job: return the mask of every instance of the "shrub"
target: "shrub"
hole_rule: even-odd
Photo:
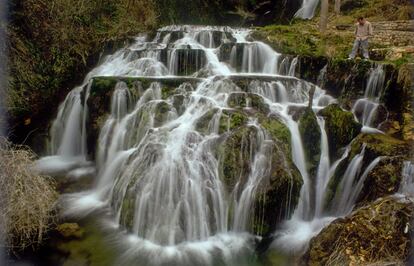
[[[50,177],[39,175],[34,171],[33,166],[35,156],[33,152],[27,148],[20,146],[14,146],[4,139],[0,139],[0,186],[1,188],[0,201],[0,234],[4,237],[5,244],[9,251],[16,251],[31,247],[35,247],[42,242],[44,234],[47,232],[54,220],[54,210],[57,197],[57,193],[54,188],[54,182]]]

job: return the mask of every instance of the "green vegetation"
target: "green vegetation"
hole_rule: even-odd
[[[50,247],[57,253],[62,253],[67,256],[63,265],[79,265],[102,266],[109,266],[114,265],[117,258],[116,250],[108,245],[104,233],[95,223],[88,223],[83,226],[73,226],[77,224],[71,224],[78,232],[74,231],[70,237],[66,237],[61,233],[64,239],[59,239]]]
[[[115,49],[117,45],[140,32],[151,30],[155,27],[157,15],[153,1],[135,0],[94,0],[90,1],[68,0],[29,0],[25,1],[11,1],[11,22],[8,29],[10,53],[9,106],[9,113],[12,119],[20,119],[27,116],[33,120],[50,118],[50,109],[59,103],[63,95],[76,84],[80,82],[88,68],[95,65],[100,53],[104,50]]]
[[[318,13],[312,20],[305,20],[293,19],[289,25],[271,25],[256,28],[253,36],[266,42],[276,50],[282,53],[298,55],[323,56],[334,58],[347,58],[352,46],[354,38],[352,30],[339,30],[335,27],[351,27],[357,17],[362,16],[366,17],[369,21],[400,20],[406,20],[411,18],[414,9],[409,0],[383,0],[355,1],[347,1],[350,5],[339,15],[334,14],[333,7],[333,1],[328,20],[328,29],[325,34],[321,34],[319,30],[319,17]],[[401,64],[412,59],[410,55],[389,62],[397,64]],[[370,48],[382,48],[386,47],[383,43],[371,41]]]
[[[353,140],[359,133],[362,127],[362,125],[355,121],[353,114],[350,112],[342,110],[337,104],[332,104],[320,111],[320,115],[324,116],[325,122],[325,126],[326,132],[328,136],[330,155],[334,157],[334,156],[338,154],[339,149],[345,146]]]

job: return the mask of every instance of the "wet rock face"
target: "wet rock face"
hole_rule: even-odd
[[[321,71],[328,63],[328,62],[327,58],[323,57],[301,56],[299,56],[298,61],[298,68],[297,73],[299,74],[299,78],[312,82],[316,84],[318,83],[318,79]]]
[[[344,177],[344,175],[353,158],[360,154],[364,148],[364,155],[362,159],[361,166],[362,171],[368,167],[373,161],[379,157],[381,158],[377,165],[367,174],[355,203],[357,207],[361,205],[376,200],[377,198],[393,194],[397,192],[402,178],[402,167],[403,161],[407,159],[410,155],[410,145],[406,142],[400,140],[383,134],[359,134],[353,141],[350,147],[350,151],[348,155],[338,166],[328,186],[330,191],[327,195],[326,199],[327,205],[332,204],[334,196],[340,191],[340,183]],[[331,209],[336,207],[331,206]]]
[[[388,157],[381,160],[378,164],[368,175],[364,183],[364,186],[356,203],[360,205],[367,202],[371,202],[380,197],[383,197],[387,195],[391,195],[397,192],[399,188],[402,178],[402,171],[403,163],[404,159],[399,156],[395,157]]]
[[[410,236],[414,228],[411,222],[414,214],[414,203],[406,198],[387,197],[378,200],[361,208],[344,218],[339,218],[322,230],[320,234],[311,240],[309,249],[303,257],[302,262],[307,265],[356,265],[380,263],[385,261],[403,265],[407,260],[412,241]]]
[[[388,74],[386,78],[387,83],[383,94],[381,98],[381,102],[383,102],[386,108],[394,113],[393,115],[397,120],[402,121],[402,114],[411,108],[412,108],[412,100],[414,95],[413,90],[413,82],[414,64],[406,64],[397,70],[395,69],[390,69]]]
[[[321,132],[318,124],[317,119],[313,111],[309,107],[301,117],[299,121],[299,129],[304,147],[306,159],[307,163],[308,163],[307,168],[308,172],[312,177],[316,175],[318,166],[320,159],[320,152]]]
[[[338,150],[343,147],[350,143],[359,133],[362,127],[362,125],[355,121],[353,114],[349,112],[343,110],[336,104],[332,104],[320,111],[319,114],[324,117],[326,123],[325,128],[328,136],[330,156],[334,158],[338,155]]]
[[[261,169],[255,189],[251,199],[251,216],[248,220],[247,230],[258,235],[268,236],[273,232],[280,221],[289,218],[297,204],[302,184],[302,178],[291,157],[291,136],[288,128],[277,115],[269,115],[269,106],[260,95],[248,91],[252,84],[257,84],[252,81],[252,77],[244,78],[230,76],[226,78],[226,85],[237,84],[233,92],[229,93],[226,99],[226,108],[213,107],[200,116],[194,125],[194,131],[191,135],[195,139],[199,139],[216,131],[220,135],[212,146],[212,152],[218,163],[219,177],[222,181],[228,196],[239,198],[251,175],[253,166]],[[96,143],[96,137],[105,120],[111,108],[110,95],[114,93],[116,87],[122,85],[128,87],[129,91],[137,102],[155,83],[159,85],[160,100],[137,113],[134,122],[127,128],[139,128],[146,132],[144,125],[151,113],[155,128],[162,128],[170,115],[184,112],[186,107],[183,103],[189,100],[188,95],[199,82],[198,78],[168,78],[162,79],[149,77],[143,78],[111,77],[98,77],[93,79],[87,104],[89,108],[88,134],[95,137],[89,141]],[[136,204],[137,184],[142,175],[142,171],[137,171],[132,177],[126,189],[126,194],[122,201],[116,202],[116,208],[120,209],[120,224],[128,231],[133,230]],[[152,144],[146,146],[144,153],[151,154],[151,160],[155,161],[162,156],[165,146]],[[254,165],[256,157],[263,153],[266,159],[262,164]],[[293,83],[298,81],[291,78],[280,78],[280,82]],[[233,219],[234,211],[230,205],[229,220]],[[261,148],[259,144],[264,136],[265,145]],[[313,112],[310,121],[316,122]],[[113,191],[118,191],[118,182]],[[137,131],[133,136],[142,134]],[[94,151],[95,147],[89,149]]]
[[[262,151],[267,157],[271,157],[271,160],[266,160],[266,165],[256,166],[262,169],[262,178],[255,194],[254,207],[254,215],[250,221],[250,230],[256,234],[266,236],[272,233],[277,225],[280,221],[289,217],[292,213],[298,201],[301,185],[302,187],[302,179],[300,174],[290,157],[290,133],[288,128],[276,117],[269,117],[260,110],[260,106],[253,106],[249,113],[240,110],[228,112],[223,112],[222,117],[227,115],[227,119],[220,121],[220,128],[226,128],[224,136],[224,141],[219,145],[218,154],[220,175],[226,186],[229,193],[233,193],[239,197],[242,191],[239,189],[245,186],[254,165],[255,156],[257,156],[259,147],[256,140],[260,137],[260,129],[247,125],[248,118],[253,115],[257,118],[260,125],[270,137],[264,151]],[[243,101],[236,101],[232,99],[233,105],[236,109],[244,106]],[[212,117],[216,111],[212,111],[212,113],[207,113],[206,117]]]
[[[371,62],[365,61],[359,61],[356,63],[352,60],[339,60],[335,61],[330,61],[327,68],[327,72],[325,84],[325,89],[329,91],[329,93],[335,97],[339,97],[341,103],[347,106],[351,107],[351,102],[359,98],[364,95],[364,93],[368,76],[369,76],[370,70],[373,66]]]

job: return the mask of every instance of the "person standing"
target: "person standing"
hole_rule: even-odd
[[[351,54],[350,54],[348,59],[354,59],[357,54],[359,49],[361,49],[363,54],[364,59],[369,59],[368,46],[368,41],[369,37],[373,36],[373,31],[371,23],[364,18],[363,17],[359,17],[356,24],[355,29],[355,37],[356,37],[352,50]]]

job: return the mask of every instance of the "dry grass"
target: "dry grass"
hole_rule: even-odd
[[[387,265],[387,263],[395,263],[391,265],[400,265],[399,262],[406,258],[410,247],[409,234],[404,234],[405,226],[408,226],[412,213],[412,206],[403,203],[395,202],[390,198],[376,202],[369,208],[362,209],[354,213],[350,220],[344,227],[335,244],[335,248],[328,258],[326,265]]]
[[[57,197],[57,193],[54,188],[54,182],[50,177],[38,175],[33,169],[33,164],[35,157],[34,153],[27,148],[20,146],[13,146],[6,140],[0,138],[0,185],[1,189],[0,200],[0,220],[3,224],[0,227],[0,234],[4,236],[8,251],[16,251],[31,247],[35,247],[42,242],[44,234],[47,232],[54,220],[54,208]]]

